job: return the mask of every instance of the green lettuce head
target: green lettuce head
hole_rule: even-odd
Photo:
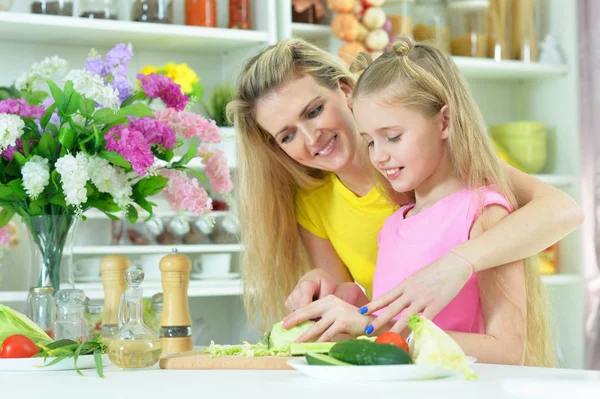
[[[53,341],[44,331],[24,315],[6,306],[0,304],[0,347],[6,338],[12,335],[22,335],[27,337],[33,341],[36,345],[45,345]]]
[[[290,345],[295,342],[297,338],[298,338],[312,327],[316,323],[313,321],[305,321],[307,322],[300,323],[289,329],[283,329],[283,322],[279,322],[273,326],[269,336],[269,349],[273,350],[286,351],[290,351]]]

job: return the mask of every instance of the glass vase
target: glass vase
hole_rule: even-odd
[[[79,219],[76,215],[61,214],[57,215],[48,215],[24,217],[23,222],[27,228],[31,249],[31,262],[30,287],[53,287],[55,293],[60,290],[61,277],[65,276],[70,284],[74,285],[74,276],[72,264],[72,247],[75,229]]]

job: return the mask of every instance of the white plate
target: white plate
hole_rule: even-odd
[[[70,370],[75,370],[73,358],[65,359],[49,367],[41,367],[49,363],[55,358],[47,358],[45,363],[43,358],[23,358],[21,359],[0,359],[0,372],[9,372],[24,371],[28,372],[35,371],[47,371]],[[95,369],[96,367],[94,357],[93,355],[84,355],[77,358],[77,367],[82,370],[87,369]],[[104,367],[111,364],[107,354],[102,356],[102,360]]]
[[[192,273],[191,275],[190,273],[190,278],[197,280],[223,280],[239,278],[240,277],[240,273],[230,273],[222,275],[207,275],[200,273]]]
[[[301,358],[289,360],[288,364],[295,369],[311,377],[322,379],[344,381],[376,381],[438,379],[459,374],[440,366],[430,365],[415,365],[415,364],[403,365],[352,366],[309,365],[304,357]],[[474,363],[476,359],[468,357],[469,364]]]

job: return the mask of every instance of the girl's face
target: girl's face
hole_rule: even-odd
[[[350,107],[351,88],[341,82],[334,90],[321,86],[311,75],[291,79],[276,90],[262,98],[256,105],[255,116],[260,126],[269,133],[285,153],[299,163],[308,167],[334,172],[339,171],[350,165],[356,154],[358,138],[355,123]]]
[[[387,106],[371,97],[361,96],[354,101],[353,110],[360,134],[365,138],[365,143],[368,147],[369,157],[374,167],[388,179],[396,192],[409,192],[416,189],[433,176],[443,163],[447,161],[446,153],[449,121],[448,107],[444,106],[440,112],[431,118],[426,117],[420,112],[399,105]]]

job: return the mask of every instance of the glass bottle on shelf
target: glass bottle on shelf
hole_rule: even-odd
[[[68,339],[80,342],[88,341],[89,327],[85,316],[86,302],[86,295],[81,289],[62,289],[57,292],[55,297],[56,305],[56,319],[54,322],[53,331],[55,340]]]
[[[435,45],[444,51],[450,54],[450,30],[445,0],[421,0],[415,5],[414,16],[413,38],[419,42],[424,42]]]
[[[390,36],[405,35],[412,35],[413,33],[414,10],[415,0],[400,0],[385,6],[385,10],[388,18],[390,21],[391,25]]]
[[[27,301],[27,310],[26,315],[37,325],[51,337],[53,336],[53,328],[55,317],[54,288],[50,286],[51,287],[33,287],[30,289]]]
[[[185,0],[185,24],[192,26],[217,27],[217,19],[216,0]]]
[[[488,24],[489,0],[455,0],[449,3],[449,13],[451,24],[451,49],[452,55],[470,57],[487,57],[488,53]]]
[[[50,1],[46,0],[40,0],[38,1],[33,1],[31,4],[31,12],[35,14],[59,15],[64,16],[73,16],[73,1],[67,0],[54,0]]]
[[[131,17],[132,21],[141,22],[147,22],[173,24],[173,7],[172,0],[132,0]]]
[[[527,62],[538,62],[538,38],[544,37],[544,32],[540,32],[541,20],[540,14],[542,10],[539,1],[531,0],[513,0],[511,5],[512,7],[512,49],[511,54],[513,59],[521,60]]]
[[[499,61],[511,58],[511,24],[512,20],[511,15],[511,0],[490,0],[490,7],[488,17],[488,35],[489,39],[488,46],[488,57]]]
[[[0,12],[5,11],[9,11],[12,3],[12,0],[0,0]]]
[[[111,19],[115,20],[118,19],[117,0],[80,0],[80,11],[81,9],[80,17],[84,18],[97,19]]]
[[[228,27],[231,29],[242,29],[247,30],[252,29],[250,21],[250,0],[229,0],[229,23]]]
[[[128,288],[123,294],[119,309],[119,328],[108,344],[108,355],[111,362],[121,369],[137,369],[151,367],[159,361],[162,353],[162,345],[160,340],[157,336],[143,321],[143,291],[140,286],[144,278],[144,273],[138,266],[132,266],[125,271],[125,278]]]

